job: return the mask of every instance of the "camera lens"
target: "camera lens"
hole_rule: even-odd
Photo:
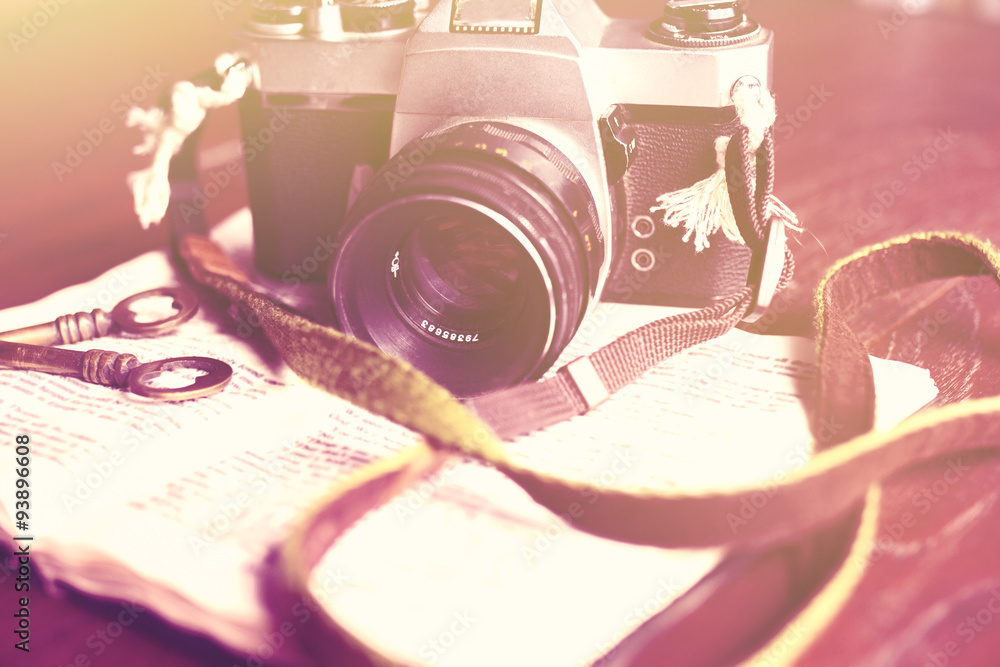
[[[494,123],[466,124],[408,144],[377,174],[347,215],[340,249],[331,266],[330,287],[336,313],[345,331],[407,360],[458,395],[473,395],[536,378],[549,367],[575,332],[594,295],[605,249],[592,197],[583,178],[566,158],[541,138],[518,128]]]
[[[480,330],[491,331],[517,316],[525,301],[526,284],[532,267],[530,261],[515,238],[487,218],[468,214],[464,216],[440,216],[419,224],[402,244],[399,281],[391,281],[393,296],[401,312],[426,312],[453,332]]]

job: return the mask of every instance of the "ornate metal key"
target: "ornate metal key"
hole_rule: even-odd
[[[0,365],[22,370],[35,370],[49,373],[79,377],[91,383],[127,388],[138,395],[164,400],[183,400],[211,395],[226,387],[232,376],[232,367],[219,360],[196,356],[168,359],[142,364],[133,354],[94,350],[83,352],[4,341],[0,341]],[[154,387],[152,382],[165,371],[192,369],[206,372],[188,385],[175,388]]]
[[[145,336],[154,336],[168,331],[191,319],[198,310],[198,296],[190,289],[183,287],[165,287],[150,290],[131,296],[117,304],[110,314],[101,309],[61,316],[53,321],[0,333],[0,340],[44,346],[67,344],[88,340],[107,335],[115,326],[124,332]],[[164,318],[148,322],[139,321],[131,307],[138,302],[158,297],[170,297],[175,312]]]

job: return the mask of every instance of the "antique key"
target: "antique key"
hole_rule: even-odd
[[[143,364],[132,354],[99,350],[75,351],[0,340],[0,365],[21,370],[35,370],[49,373],[79,377],[91,383],[126,388],[138,395],[163,400],[183,400],[203,397],[216,393],[228,384],[232,376],[232,367],[220,360],[195,356],[167,359]],[[154,387],[152,381],[166,371],[190,369],[206,372],[187,386],[173,388]]]
[[[191,319],[198,310],[198,296],[190,289],[183,287],[165,287],[150,290],[131,296],[117,304],[110,314],[101,309],[64,315],[50,322],[0,333],[0,340],[44,346],[66,344],[89,340],[106,335],[116,326],[124,332],[144,336],[154,336],[168,331]],[[140,322],[131,307],[137,302],[157,297],[171,297],[174,312],[163,319],[147,322]]]

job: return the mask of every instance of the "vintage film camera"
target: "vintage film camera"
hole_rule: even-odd
[[[738,78],[751,75],[770,88],[772,33],[745,16],[740,2],[670,1],[654,20],[609,18],[593,0],[443,0],[425,5],[403,0],[378,2],[314,0],[257,0],[250,25],[257,81],[241,108],[245,137],[270,140],[246,159],[258,265],[289,282],[322,277],[327,263],[331,299],[342,329],[412,363],[458,395],[474,395],[539,377],[556,359],[596,300],[696,307],[738,290],[746,281],[750,250],[719,235],[703,253],[681,240],[684,232],[653,221],[649,211],[658,195],[694,184],[715,170],[714,138],[736,131],[731,91]]]

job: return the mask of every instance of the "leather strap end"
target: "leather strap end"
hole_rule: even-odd
[[[227,277],[242,284],[249,284],[249,279],[245,273],[235,265],[225,252],[209,238],[196,234],[185,234],[177,241],[177,248],[193,278],[200,283],[205,284],[207,277],[211,275]]]

